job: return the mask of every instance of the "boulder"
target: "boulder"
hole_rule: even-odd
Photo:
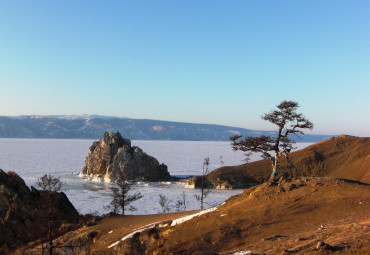
[[[6,173],[0,169],[0,254],[5,254],[26,243],[37,239],[48,234],[48,217],[50,196],[46,192],[38,190],[32,187],[29,189],[22,178],[18,176],[15,172],[10,172]],[[77,211],[64,193],[51,193],[53,203],[52,210],[52,214],[53,220],[52,224],[53,230],[53,235],[57,235],[62,224],[77,224],[79,220],[79,215]]]
[[[80,174],[82,176],[98,177],[115,181],[120,174],[124,174],[131,180],[156,181],[169,180],[170,176],[166,165],[162,164],[159,164],[158,160],[142,151],[139,147],[131,146],[131,141],[122,137],[120,133],[106,132],[101,140],[93,142],[90,148],[83,168]]]

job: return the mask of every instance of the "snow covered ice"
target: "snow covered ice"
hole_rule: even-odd
[[[144,197],[130,204],[139,209],[136,211],[128,211],[124,214],[152,214],[161,213],[162,209],[159,203],[159,194],[165,195],[170,201],[171,211],[176,211],[175,204],[184,191],[186,195],[187,205],[187,210],[200,209],[200,203],[195,198],[195,194],[200,194],[198,189],[185,188],[181,183],[171,182],[141,182],[135,184],[130,191],[133,193],[140,192]],[[79,211],[79,212],[84,214],[89,213],[98,214],[111,212],[109,205],[111,200],[110,196],[111,192],[109,188],[113,183],[100,182],[102,183],[92,182],[87,179],[77,179],[73,180],[72,177],[67,184],[66,193],[71,201]],[[241,190],[212,190],[208,197],[204,200],[209,204],[207,207],[220,204],[231,196],[241,193]]]
[[[83,166],[89,148],[94,140],[74,139],[20,139],[0,138],[0,169],[6,171],[14,171],[24,179],[28,185],[35,185],[37,178],[47,174],[59,175],[65,184],[64,190],[70,200],[81,214],[91,213],[101,214],[111,212],[109,206],[111,199],[110,186],[115,184],[78,177],[79,173]],[[240,165],[245,157],[242,152],[233,152],[229,142],[193,141],[141,141],[133,140],[132,144],[141,148],[148,154],[157,158],[160,163],[166,164],[171,175],[199,175],[202,170],[202,164],[205,157],[210,157],[210,171],[221,166],[220,155],[225,165]],[[175,211],[175,204],[181,193],[185,192],[188,203],[186,210],[199,209],[200,205],[193,195],[199,194],[199,190],[190,188],[180,183],[172,182],[140,182],[133,186],[132,192],[141,192],[144,197],[132,203],[138,210],[133,212],[129,212],[125,214],[151,214],[160,213],[162,209],[159,204],[159,194],[165,195],[170,201],[171,211]],[[238,194],[242,190],[212,190],[206,201],[209,207],[220,204],[232,195]],[[251,156],[251,161],[261,159],[257,153]],[[297,147],[302,148],[311,144],[309,143],[298,143]]]

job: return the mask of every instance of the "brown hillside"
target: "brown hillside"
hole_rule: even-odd
[[[287,163],[282,160],[280,174],[289,177],[309,176],[342,178],[366,183],[370,183],[370,138],[366,137],[354,137],[341,135],[339,137],[328,139],[312,145],[304,149],[291,153],[291,160],[294,166],[294,171],[289,170]],[[246,188],[265,181],[270,177],[271,171],[271,162],[268,160],[262,160],[237,166],[220,168],[213,171],[207,175],[207,179],[211,182],[214,187],[223,188]]]
[[[138,234],[115,249],[118,254],[132,254],[136,251],[142,251],[142,254],[228,254],[239,251],[250,251],[254,254],[317,254],[314,250],[319,241],[325,242],[318,248],[327,252],[336,250],[346,254],[368,254],[370,247],[370,185],[336,179],[318,178],[301,178],[291,182],[280,181],[279,185],[270,186],[266,183],[246,190],[240,195],[233,197],[215,211],[195,218],[177,226],[153,229]]]
[[[56,249],[53,254],[99,254],[103,255],[112,254],[172,254],[215,254],[224,255],[242,251],[251,251],[255,254],[327,254],[333,251],[340,251],[340,254],[367,254],[370,249],[370,185],[351,181],[327,178],[306,178],[302,177],[292,182],[281,181],[276,185],[263,184],[247,189],[240,195],[232,197],[224,204],[213,211],[173,226],[173,219],[195,212],[186,212],[166,214],[103,218],[97,225],[82,228],[68,233],[55,240],[56,244],[60,244],[70,247],[65,249]],[[36,242],[19,250],[14,254],[40,254],[40,244]],[[322,245],[319,248],[319,253],[314,250],[320,241]],[[134,234],[127,237],[130,232]]]
[[[95,254],[93,255],[106,254],[118,254],[114,248],[107,248],[112,244],[120,240],[125,236],[136,230],[144,227],[161,223],[173,220],[177,218],[195,213],[198,211],[186,211],[182,212],[179,212],[163,214],[141,215],[128,215],[122,216],[118,215],[114,216],[105,216],[98,221],[92,221],[88,224],[76,230],[70,232],[55,239],[54,244],[59,247],[54,250],[52,254],[56,255],[79,254],[84,255]],[[15,251],[12,255],[39,255],[42,247],[39,239]]]

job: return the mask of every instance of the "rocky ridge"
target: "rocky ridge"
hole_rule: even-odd
[[[129,180],[144,181],[157,181],[168,180],[171,178],[166,165],[162,164],[159,164],[158,160],[148,155],[139,148],[135,146],[131,147],[131,141],[122,137],[120,133],[106,132],[101,140],[94,142],[89,149],[84,166],[80,174],[82,176],[97,177],[115,181],[120,174],[124,173]]]
[[[6,173],[0,169],[0,254],[6,254],[15,248],[30,241],[34,240],[46,235],[48,230],[49,195],[45,192],[37,190],[33,187],[29,189],[22,178],[18,176],[15,172],[10,172]],[[63,192],[51,194],[54,205],[52,213],[53,217],[53,232],[55,235],[66,230],[79,222],[79,214]]]

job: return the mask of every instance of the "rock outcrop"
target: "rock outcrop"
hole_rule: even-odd
[[[129,180],[157,181],[166,180],[171,179],[166,165],[162,164],[159,164],[158,160],[144,153],[140,148],[135,146],[131,147],[131,141],[122,137],[120,133],[106,132],[101,140],[93,143],[90,148],[83,168],[80,175],[84,176],[97,177],[113,180],[116,180],[120,173],[125,173]]]
[[[13,250],[19,246],[44,236],[48,233],[48,228],[49,196],[46,192],[40,191],[32,187],[29,189],[22,178],[18,176],[15,172],[10,172],[6,173],[0,169],[0,254],[6,254]],[[52,214],[53,220],[52,224],[53,228],[53,235],[58,235],[60,228],[67,228],[79,222],[79,215],[77,211],[64,193],[54,193],[52,196],[53,203]]]

